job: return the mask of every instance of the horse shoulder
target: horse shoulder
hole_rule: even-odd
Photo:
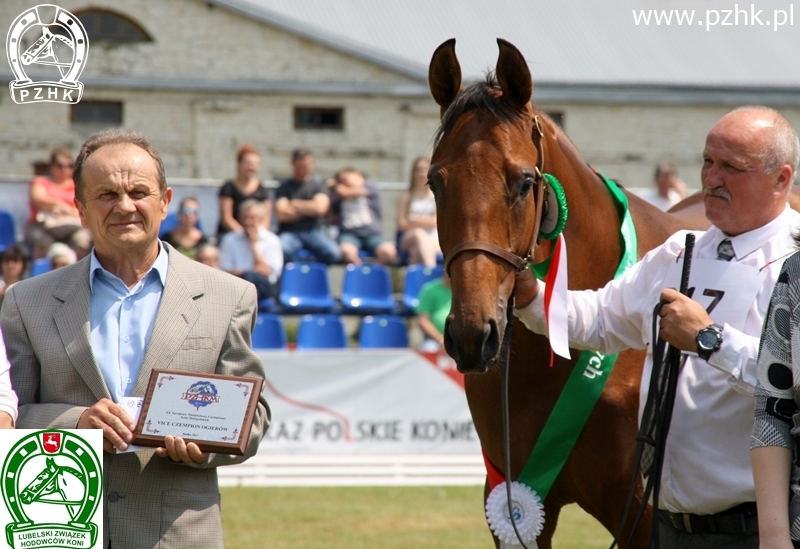
[[[673,234],[681,230],[690,229],[706,230],[710,224],[704,214],[701,200],[699,214],[694,205],[678,213],[664,212],[636,195],[626,190],[625,192],[629,201],[629,209],[635,226],[638,248],[639,259],[652,249],[660,245]]]

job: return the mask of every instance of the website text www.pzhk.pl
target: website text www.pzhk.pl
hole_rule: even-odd
[[[696,26],[705,27],[705,31],[710,31],[712,27],[735,26],[753,26],[772,27],[776,33],[781,27],[794,25],[794,15],[793,4],[789,4],[785,9],[775,9],[771,11],[758,8],[756,4],[742,5],[734,4],[732,9],[708,9],[704,11],[671,9],[667,10],[632,10],[634,22],[637,26],[668,26],[672,25],[681,26]]]

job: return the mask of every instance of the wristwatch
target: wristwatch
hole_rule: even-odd
[[[699,357],[707,361],[713,352],[718,351],[723,340],[722,333],[724,328],[718,324],[714,323],[700,330],[696,336],[697,353]]]

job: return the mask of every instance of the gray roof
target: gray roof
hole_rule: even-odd
[[[390,0],[205,0],[264,22],[413,77],[426,79],[428,62],[436,46],[453,36],[457,39],[456,48],[465,76],[478,78],[495,65],[497,54],[496,38],[501,36],[517,46],[527,59],[536,83],[594,86],[620,85],[667,87],[763,90],[768,88],[779,94],[796,93],[800,88],[800,4],[785,25],[774,29],[774,10],[790,10],[791,1],[760,0],[754,4],[762,25],[751,23],[751,2],[741,2],[737,25],[734,12],[727,16],[723,10],[731,10],[736,2],[725,0],[642,2],[638,0]],[[633,11],[650,10],[694,10],[692,25],[678,25],[674,16],[670,25],[635,23]],[[707,10],[718,10],[719,25],[707,27]]]

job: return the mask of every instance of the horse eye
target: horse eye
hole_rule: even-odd
[[[519,192],[520,197],[525,198],[530,192],[533,185],[533,177],[525,177],[520,187]]]
[[[434,195],[434,198],[437,194],[437,190],[431,179],[428,179],[426,184],[430,189]]]

